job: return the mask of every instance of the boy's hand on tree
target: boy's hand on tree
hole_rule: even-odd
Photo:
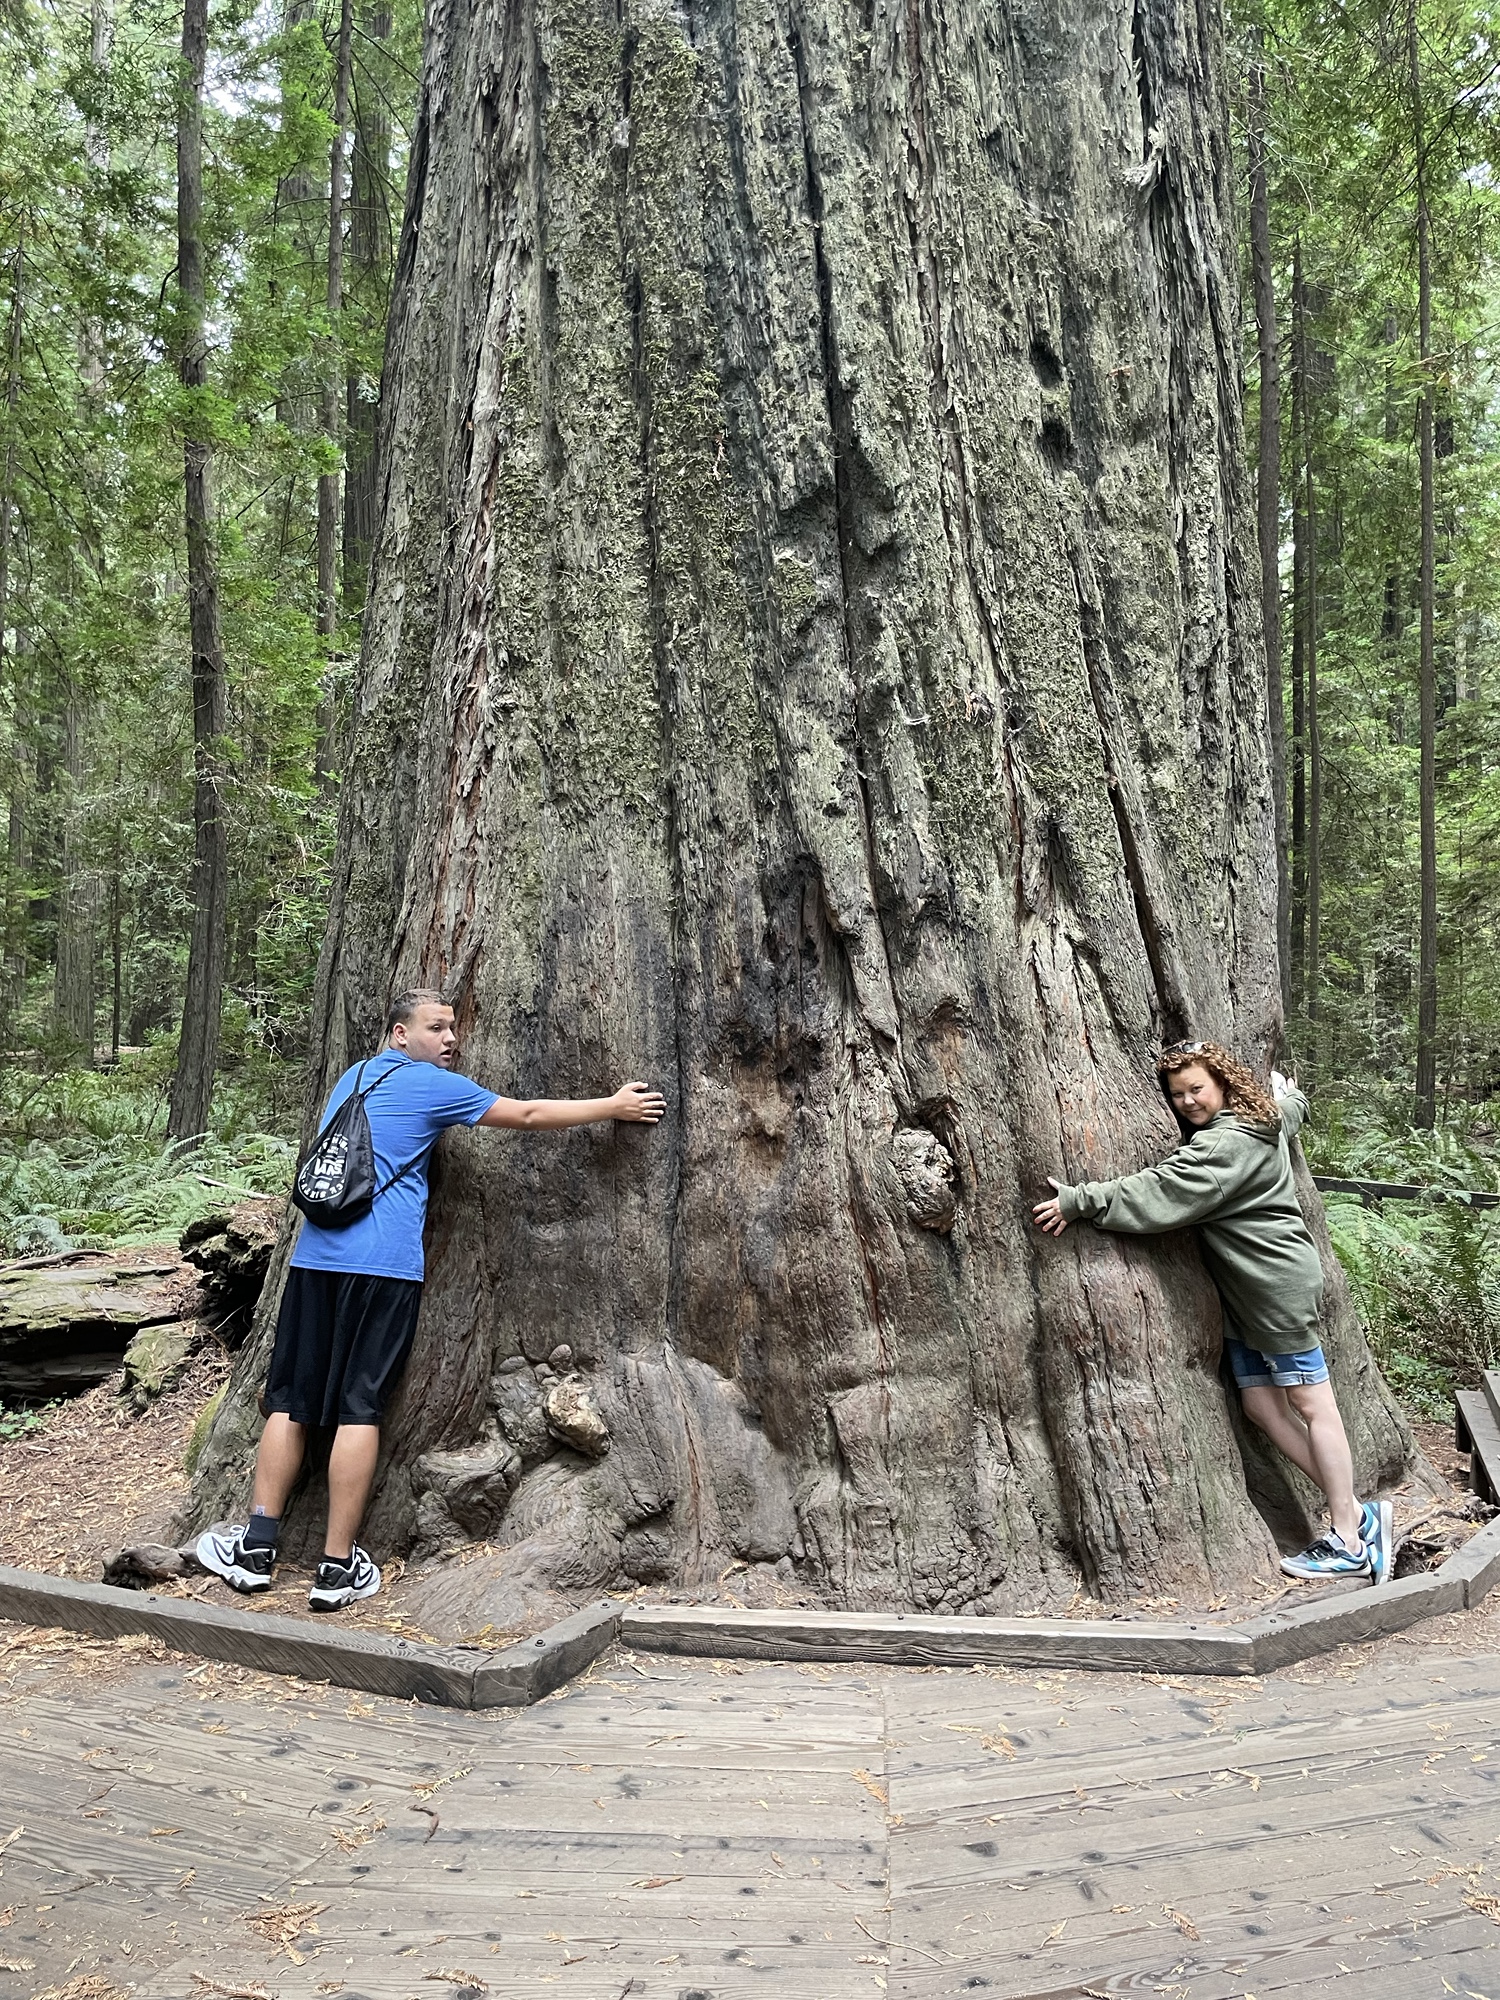
[[[1271,1080],[1274,1098],[1278,1103],[1297,1088],[1295,1077],[1287,1076],[1274,1068],[1271,1072]]]
[[[1062,1214],[1059,1192],[1063,1184],[1050,1174],[1047,1179],[1055,1192],[1051,1198],[1035,1204],[1033,1210],[1033,1223],[1046,1233],[1059,1237],[1068,1226],[1068,1219]]]
[[[626,1122],[641,1122],[655,1124],[666,1110],[665,1098],[642,1081],[631,1081],[620,1087],[611,1099],[611,1117]]]

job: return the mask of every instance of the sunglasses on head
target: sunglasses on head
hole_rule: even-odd
[[[1180,1041],[1162,1047],[1162,1059],[1183,1055],[1189,1056],[1202,1053],[1207,1045],[1201,1041]]]

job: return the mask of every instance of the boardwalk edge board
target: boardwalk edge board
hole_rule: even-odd
[[[583,1671],[616,1640],[645,1651],[726,1658],[841,1661],[910,1666],[975,1665],[1255,1675],[1346,1644],[1402,1630],[1429,1617],[1476,1606],[1500,1581],[1499,1518],[1482,1528],[1436,1571],[1231,1624],[979,1618],[806,1610],[743,1610],[701,1606],[593,1604],[528,1640],[498,1650],[440,1645],[0,1566],[0,1620],[115,1637],[145,1633],[179,1652],[382,1695],[462,1708],[530,1705]],[[1470,1486],[1488,1498],[1500,1493],[1500,1371],[1490,1371],[1480,1391],[1459,1392],[1455,1420],[1460,1449],[1471,1450]]]
[[[41,1627],[60,1627],[108,1638],[145,1634],[179,1652],[376,1694],[460,1708],[529,1705],[577,1674],[613,1642],[620,1622],[614,1604],[595,1605],[569,1617],[540,1635],[499,1650],[430,1644],[351,1628],[72,1580],[0,1566],[0,1618]]]

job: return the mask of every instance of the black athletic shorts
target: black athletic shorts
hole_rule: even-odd
[[[379,1423],[386,1400],[405,1367],[414,1336],[422,1291],[421,1281],[292,1268],[281,1303],[265,1399],[267,1411],[285,1413],[296,1422],[320,1426]]]

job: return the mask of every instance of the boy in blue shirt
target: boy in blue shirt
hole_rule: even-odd
[[[450,1071],[456,1044],[453,1010],[435,989],[413,989],[391,1002],[381,1052],[340,1076],[324,1109],[323,1125],[357,1087],[365,1091],[379,1193],[365,1217],[336,1231],[302,1223],[280,1309],[264,1404],[269,1413],[257,1456],[251,1514],[247,1523],[203,1534],[197,1546],[198,1560],[243,1593],[270,1588],[282,1512],[301,1468],[308,1425],[336,1427],[328,1468],[329,1507],[324,1556],[309,1596],[310,1609],[333,1610],[379,1591],[381,1572],[355,1540],[376,1470],[382,1410],[408,1359],[420,1306],[429,1151],[444,1129],[456,1125],[555,1130],[608,1119],[655,1124],[666,1108],[662,1096],[638,1081],[625,1084],[610,1098],[513,1100]]]

